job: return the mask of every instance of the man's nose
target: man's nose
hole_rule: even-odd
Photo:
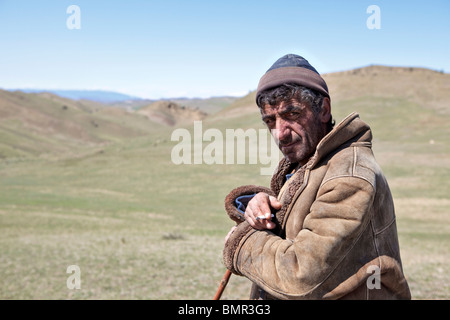
[[[276,130],[278,141],[282,141],[289,140],[291,135],[291,129],[288,123],[284,120],[280,118],[278,118],[276,124]]]

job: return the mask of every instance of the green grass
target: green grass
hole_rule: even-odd
[[[0,244],[2,248],[2,259],[0,263],[0,297],[8,299],[211,299],[224,270],[221,260],[223,237],[234,223],[226,217],[223,208],[223,200],[228,191],[237,185],[245,183],[252,170],[259,183],[267,183],[267,177],[260,178],[258,166],[249,169],[242,166],[174,165],[170,160],[170,151],[174,144],[166,139],[155,147],[153,136],[131,140],[104,148],[103,152],[96,152],[77,158],[63,158],[56,160],[32,159],[15,162],[11,160],[0,162]],[[82,289],[73,291],[66,288],[66,267],[73,264],[81,268]]]

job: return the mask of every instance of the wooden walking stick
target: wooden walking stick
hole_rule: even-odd
[[[222,294],[228,282],[231,275],[232,274],[230,270],[227,269],[220,283],[217,291],[213,299],[214,300],[220,300]]]

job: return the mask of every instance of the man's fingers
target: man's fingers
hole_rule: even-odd
[[[267,218],[265,219],[270,219],[271,208],[270,205],[270,196],[264,193],[265,194],[261,194],[261,196],[258,200],[258,212],[257,216],[264,216]]]
[[[267,221],[266,219],[266,225],[265,223],[266,229],[274,229],[276,225],[275,224],[275,223],[271,221]]]
[[[245,218],[248,223],[255,229],[259,230],[263,230],[265,228],[264,225],[263,221],[257,219],[259,212],[257,209],[257,207],[254,207],[248,206],[245,212]]]
[[[250,225],[255,229],[259,230],[268,229],[272,229],[275,227],[275,223],[270,220],[274,217],[271,213],[271,207],[277,210],[281,208],[281,205],[276,198],[269,195],[265,193],[259,193],[251,200],[250,200],[247,206],[245,214],[245,218]]]
[[[247,206],[245,213],[245,218],[248,223],[254,228],[256,228],[256,222],[257,222],[255,217],[253,213],[253,211],[250,206]]]
[[[270,205],[275,209],[279,210],[280,208],[281,210],[282,204],[276,199],[278,198],[272,197],[274,196],[269,196]]]

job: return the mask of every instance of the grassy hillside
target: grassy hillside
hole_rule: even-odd
[[[100,104],[88,101],[75,101],[57,96],[49,93],[25,93],[18,91],[12,92],[0,90],[0,158],[11,158],[68,154],[76,155],[87,151],[91,148],[99,148],[113,141],[122,141],[127,138],[142,136],[156,131],[159,127],[156,123],[151,123],[143,116],[126,112],[115,108],[106,109]]]
[[[260,175],[261,165],[216,164],[176,165],[171,161],[171,151],[178,141],[171,141],[172,128],[149,123],[144,117],[112,109],[90,110],[88,106],[57,98],[50,104],[50,99],[35,95],[14,95],[0,90],[0,153],[0,240],[2,252],[0,262],[0,298],[5,299],[211,299],[224,272],[221,257],[224,237],[233,223],[223,211],[223,199],[232,188],[246,183],[268,185],[270,177]],[[325,75],[331,91],[333,115],[337,122],[354,110],[373,128],[375,155],[386,174],[395,198],[403,266],[415,299],[448,299],[450,295],[449,283],[450,203],[450,143],[450,95],[450,75],[427,70],[376,66],[340,73]],[[224,134],[226,129],[263,128],[254,99],[254,92],[202,121],[204,130],[214,127]],[[250,283],[244,278],[232,277],[224,294],[223,299],[247,299]],[[69,290],[66,285],[68,265],[79,265],[81,272],[81,290]],[[98,121],[99,127],[92,126],[91,119]],[[193,135],[192,125],[185,125]]]
[[[214,114],[223,109],[227,107],[239,98],[227,96],[220,96],[222,97],[200,98],[177,98],[170,100],[182,106],[197,108],[202,111],[208,114]]]
[[[181,106],[176,103],[169,101],[165,101],[161,100],[142,107],[137,110],[136,113],[144,115],[153,122],[169,126],[179,126],[185,124],[189,125],[192,121],[196,121],[203,120],[207,115],[206,113],[201,111],[198,109],[189,107]]]

